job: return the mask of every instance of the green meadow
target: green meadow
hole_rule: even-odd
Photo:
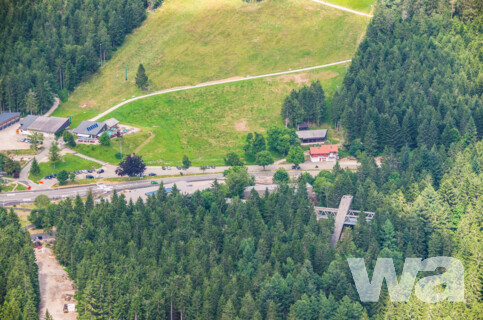
[[[309,0],[271,0],[249,3],[239,0],[168,0],[157,10],[149,15],[143,25],[126,38],[125,43],[99,71],[80,85],[53,115],[58,116],[73,116],[73,127],[83,120],[88,119],[126,99],[158,90],[239,76],[257,75],[330,63],[351,58],[363,36],[367,25],[367,18],[325,6]],[[135,85],[135,73],[140,62],[144,64],[149,80],[149,91],[140,91]],[[370,2],[350,0],[353,8],[362,10]],[[212,96],[220,91],[208,89],[205,94]],[[241,90],[248,90],[251,84],[239,84]],[[124,80],[124,66],[128,67],[128,81]],[[345,6],[349,0],[332,1]],[[237,114],[234,109],[230,113]]]
[[[344,64],[328,68],[308,72],[263,79],[259,79],[171,93],[155,96],[135,101],[116,110],[106,117],[115,117],[123,123],[141,128],[144,132],[125,136],[122,140],[124,153],[137,151],[149,165],[179,165],[184,154],[188,155],[195,165],[213,164],[218,165],[223,164],[223,157],[229,152],[236,152],[242,156],[244,140],[248,132],[264,132],[273,125],[282,126],[281,105],[286,95],[294,88],[298,88],[315,80],[320,80],[325,91],[329,107],[334,92],[341,83],[346,70]],[[110,147],[94,146],[78,146],[77,151],[96,158],[113,163],[119,162],[115,155],[119,150],[119,142],[115,141]],[[329,123],[324,127],[331,127]]]

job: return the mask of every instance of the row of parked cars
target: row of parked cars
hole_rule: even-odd
[[[31,143],[31,140],[27,138],[22,138],[20,141],[22,142]],[[43,144],[43,141],[39,141],[39,144]]]
[[[95,169],[91,169],[87,170],[79,170],[72,172],[67,173],[69,174],[69,175],[73,173],[76,175],[83,174],[87,174],[86,177],[86,179],[102,178],[103,177],[99,175],[102,173],[104,173],[104,169],[94,170]],[[57,177],[57,174],[50,174],[52,175],[45,176],[44,179],[48,179],[49,180]],[[86,173],[95,173],[93,172],[97,172],[98,175],[94,177],[94,175],[88,174]]]

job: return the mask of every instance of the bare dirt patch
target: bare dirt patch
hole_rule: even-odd
[[[24,142],[20,142],[20,139],[26,137],[26,135],[18,134],[17,135],[16,131],[20,124],[15,124],[0,131],[0,151],[12,150],[16,150],[29,149],[31,144]]]
[[[67,272],[63,268],[56,259],[50,248],[44,247],[41,249],[35,249],[36,261],[39,268],[38,273],[41,299],[39,309],[39,315],[40,319],[44,319],[46,310],[52,315],[53,319],[60,320],[60,319],[71,320],[75,320],[77,317],[77,312],[64,313],[63,310],[64,304],[77,304],[73,298],[75,291],[73,281],[69,279]]]
[[[84,104],[80,105],[79,104],[79,108],[83,109],[84,108],[90,108],[94,106],[96,104],[95,101],[90,101]]]
[[[241,119],[235,122],[235,130],[239,132],[245,131],[249,131],[249,127],[247,121],[247,119]]]
[[[266,78],[266,81],[270,82],[274,81],[285,82],[283,83],[293,82],[300,86],[310,84],[311,81],[316,79],[323,80],[330,79],[335,77],[340,74],[336,72],[331,70],[327,70],[317,73],[305,73],[289,74],[276,77]]]

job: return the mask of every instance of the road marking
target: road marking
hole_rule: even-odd
[[[31,198],[27,198],[22,200],[25,202],[31,201]]]
[[[325,1],[315,0],[311,0],[314,2],[328,6],[336,9],[352,13],[363,16],[372,18],[373,16],[373,15],[361,12],[344,7],[326,2]]]
[[[273,73],[261,75],[254,76],[250,76],[234,79],[229,79],[214,81],[212,81],[191,86],[187,86],[175,88],[167,89],[156,92],[142,96],[136,97],[125,101],[116,105],[96,116],[90,119],[90,121],[96,121],[114,111],[122,106],[123,106],[134,101],[153,96],[174,92],[217,85],[237,82],[282,75],[307,71],[319,69],[337,65],[351,62],[351,59],[347,60],[322,65],[315,66],[292,70]]]
[[[8,194],[5,196],[10,197],[14,196],[17,194]]]

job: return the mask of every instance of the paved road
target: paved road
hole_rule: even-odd
[[[34,190],[37,186],[28,179],[29,172],[31,167],[32,161],[31,161],[20,171],[19,182],[20,182],[28,186],[32,186]],[[53,141],[53,140],[49,139],[45,139],[43,143],[44,149],[37,155],[34,157],[38,160],[36,161],[39,162],[47,156],[49,152],[50,147]]]
[[[372,18],[373,16],[374,15],[370,14],[354,10],[348,8],[333,4],[324,1],[316,0],[311,0],[317,3],[325,5],[336,9],[352,13],[363,16]]]
[[[202,83],[192,86],[188,86],[172,88],[159,91],[149,94],[132,98],[124,101],[116,105],[89,120],[96,121],[107,115],[117,109],[131,102],[149,97],[167,93],[181,91],[198,88],[216,85],[250,80],[269,77],[282,75],[307,71],[319,69],[341,64],[348,63],[352,60],[345,60],[343,61],[316,66],[299,69],[267,74],[255,76],[239,77],[221,80]]]
[[[165,185],[183,182],[199,182],[214,181],[215,179],[224,180],[222,173],[214,173],[210,174],[189,176],[183,176],[149,180],[145,180],[107,184],[96,184],[76,186],[42,190],[36,190],[4,193],[0,193],[0,206],[9,206],[24,203],[31,203],[39,195],[46,195],[52,200],[60,200],[68,198],[73,198],[77,195],[84,197],[90,191],[96,195],[110,194],[114,189],[118,191],[139,189],[153,187],[151,181],[163,182]],[[269,177],[273,176],[274,172],[269,171],[250,173],[258,178]],[[299,175],[302,171],[292,171],[288,173],[293,176]]]
[[[54,98],[54,103],[50,109],[42,116],[44,116],[48,117],[49,116],[57,109],[60,103],[60,99],[57,97]]]
[[[100,194],[108,193],[108,188],[112,188],[119,191],[124,190],[128,190],[142,188],[146,188],[153,185],[150,182],[154,180],[143,180],[139,181],[125,182],[106,185],[106,188],[99,187],[95,184],[91,185],[76,186],[44,190],[37,190],[16,192],[4,193],[0,193],[0,206],[4,206],[25,203],[32,203],[36,197],[41,194],[46,195],[52,200],[61,200],[70,197],[75,197],[77,194],[85,197],[90,190],[97,195]],[[224,178],[222,174],[208,174],[210,175],[196,176],[183,176],[171,178],[157,179],[158,182],[162,181],[166,184],[171,183],[175,183],[181,181],[192,182],[201,181],[205,181]]]

